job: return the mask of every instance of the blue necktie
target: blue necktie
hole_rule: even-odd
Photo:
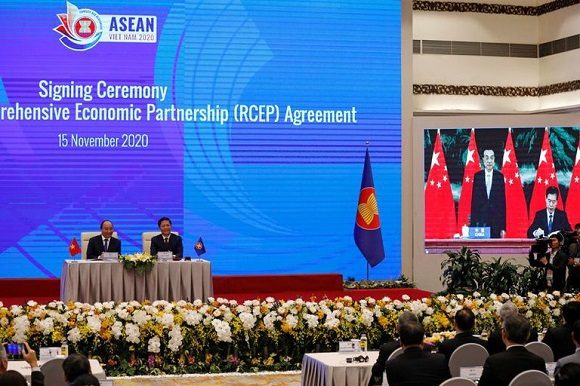
[[[549,216],[548,229],[548,233],[551,233],[552,232],[553,222],[553,214],[550,214]]]

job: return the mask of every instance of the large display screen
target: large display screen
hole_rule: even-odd
[[[159,217],[168,216],[184,239],[185,255],[194,255],[193,244],[202,237],[215,274],[336,272],[358,278],[366,277],[366,261],[354,244],[353,233],[367,140],[369,144],[387,258],[371,271],[371,278],[396,278],[400,273],[401,132],[400,101],[400,1],[322,1],[208,0],[186,1],[17,1],[0,3],[0,34],[2,57],[0,61],[0,158],[2,226],[0,237],[0,277],[59,277],[71,240],[86,231],[97,231],[102,219],[112,219],[125,253],[142,251],[142,232],[156,230]]]
[[[424,165],[425,235],[427,251],[430,241],[444,239],[520,239],[541,237],[557,231],[571,231],[580,221],[580,148],[579,141],[580,127],[550,127],[528,128],[430,129],[424,131]]]

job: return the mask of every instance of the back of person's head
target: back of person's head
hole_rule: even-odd
[[[420,323],[415,323],[409,322],[411,323],[402,324],[399,329],[400,340],[401,344],[405,346],[422,344],[424,339],[424,330]]]
[[[18,372],[14,370],[9,370],[4,373],[0,375],[0,386],[28,386],[27,382],[23,375]]]
[[[85,374],[78,376],[75,381],[70,384],[70,386],[100,386],[100,382],[99,381],[94,375],[90,374]]]
[[[499,313],[501,320],[505,320],[508,316],[515,315],[519,313],[517,308],[513,302],[509,301],[505,303],[500,307]]]
[[[3,374],[7,369],[8,360],[6,351],[3,344],[0,344],[0,374]]]
[[[458,329],[462,331],[470,331],[474,327],[475,323],[475,316],[471,309],[464,307],[455,314],[455,322]]]
[[[404,311],[399,315],[398,320],[398,325],[400,325],[408,323],[418,323],[418,317],[413,312],[409,311]]]
[[[572,326],[576,320],[580,319],[580,301],[571,301],[567,303],[562,307],[562,312],[564,320],[567,325]]]
[[[91,374],[90,362],[89,362],[88,358],[81,354],[75,353],[70,355],[64,360],[62,365],[66,380],[70,383],[75,381],[80,375],[87,374]]]
[[[555,386],[578,386],[580,383],[580,364],[576,363],[568,363],[561,367],[558,373],[555,377]]]
[[[503,322],[503,328],[505,332],[507,339],[512,342],[518,344],[525,344],[529,336],[531,327],[529,321],[523,316],[519,314],[515,314],[507,317]]]

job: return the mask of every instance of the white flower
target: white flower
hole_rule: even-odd
[[[218,338],[219,341],[226,342],[232,342],[231,331],[230,325],[226,322],[218,319],[214,319],[213,321],[212,319],[212,325],[217,334]]]
[[[257,320],[257,318],[252,314],[247,312],[243,312],[239,314],[239,317],[242,322],[243,328],[246,330],[250,330],[254,327]]]
[[[316,328],[318,325],[319,324],[318,317],[315,315],[306,314],[305,316],[304,314],[304,319],[306,320],[306,324],[307,324],[309,328]]]
[[[76,327],[75,327],[68,331],[67,336],[68,341],[69,341],[72,343],[76,343],[81,340],[81,335],[80,330]]]
[[[161,345],[159,336],[155,336],[148,340],[148,352],[153,353],[159,353],[160,351],[160,347]]]
[[[125,328],[126,340],[131,343],[135,343],[136,344],[140,342],[140,333],[139,328],[136,324],[130,323],[126,323]]]
[[[170,339],[168,343],[168,346],[171,351],[175,352],[179,351],[180,348],[182,344],[183,338],[182,334],[181,333],[181,328],[178,326],[174,326],[172,330],[169,333]]]
[[[116,321],[111,328],[111,331],[113,335],[116,339],[119,339],[122,335],[122,328],[123,326],[121,322],[117,321]]]

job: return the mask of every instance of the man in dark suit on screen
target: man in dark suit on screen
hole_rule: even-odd
[[[528,351],[524,346],[529,335],[530,331],[530,325],[527,319],[521,315],[518,314],[509,316],[503,321],[502,330],[502,338],[506,346],[506,351],[489,356],[485,362],[481,378],[477,386],[508,386],[511,381],[519,374],[527,370],[537,370],[547,373],[545,362],[542,358]]]
[[[90,239],[87,248],[87,259],[92,260],[99,259],[104,252],[109,252],[121,254],[121,242],[119,239],[112,237],[114,230],[111,220],[103,220],[100,225],[101,234]]]
[[[527,234],[528,238],[536,238],[549,235],[551,233],[557,231],[570,231],[571,227],[565,212],[557,208],[559,192],[557,188],[553,186],[551,186],[546,189],[546,208],[536,212],[533,222],[529,228]]]
[[[506,210],[505,187],[504,177],[502,173],[494,169],[495,161],[494,151],[490,149],[486,149],[483,153],[484,170],[477,172],[474,176],[471,210],[470,225],[477,227],[490,227],[490,238],[496,238],[504,237],[506,225]]]
[[[155,256],[159,252],[171,251],[176,260],[183,258],[183,245],[182,238],[178,235],[171,233],[172,227],[172,221],[167,217],[163,217],[158,220],[158,226],[162,234],[155,236],[151,239],[150,254]]]
[[[400,326],[399,330],[401,346],[403,349],[403,353],[393,359],[389,360],[385,363],[385,367],[388,383],[391,386],[415,385],[430,386],[437,386],[447,379],[451,377],[449,368],[444,355],[425,352],[423,348],[424,331],[422,326],[417,323],[408,323]]]

